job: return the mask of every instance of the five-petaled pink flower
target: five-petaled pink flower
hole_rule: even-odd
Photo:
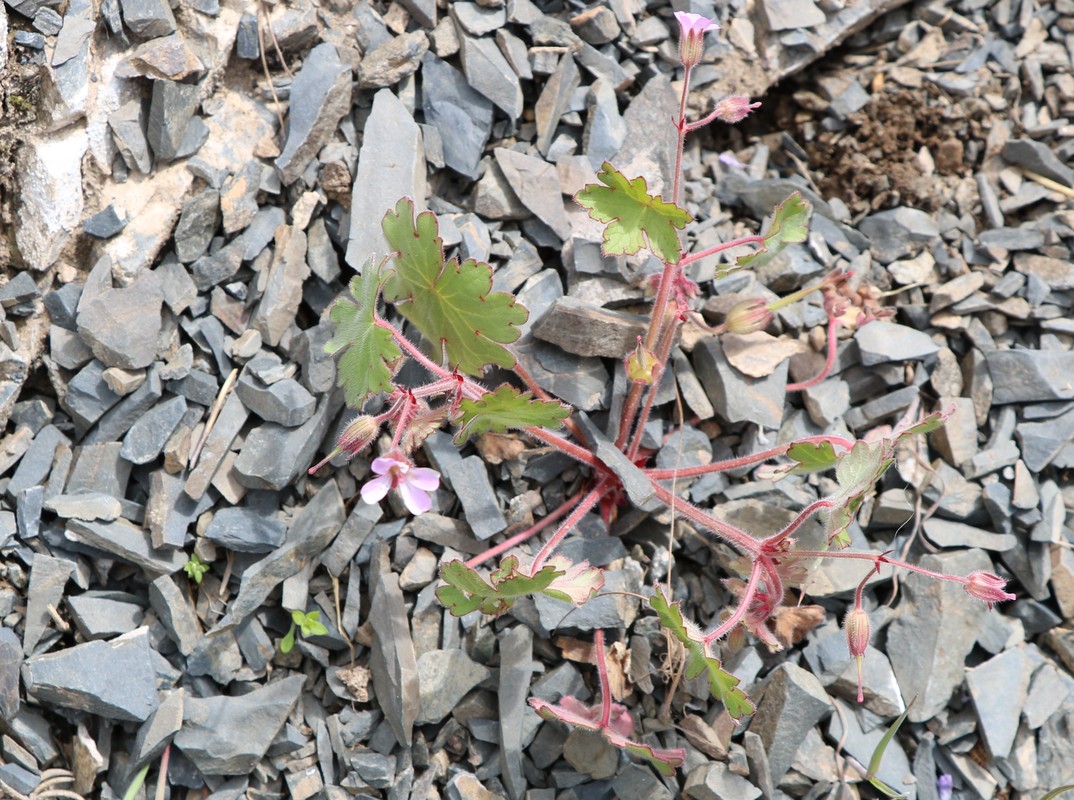
[[[703,53],[704,46],[703,41],[704,35],[707,31],[720,28],[717,23],[701,15],[685,12],[676,12],[675,16],[680,25],[680,39],[679,48],[680,60],[684,66],[691,67],[699,62]]]
[[[964,588],[972,596],[987,603],[990,610],[994,603],[1006,600],[1015,600],[1015,594],[1004,591],[1007,582],[1000,576],[982,571],[975,571],[965,578]]]
[[[371,465],[371,470],[379,476],[365,483],[361,490],[362,499],[369,504],[376,504],[385,497],[390,489],[398,489],[405,506],[411,514],[418,515],[431,509],[431,500],[428,494],[439,488],[440,474],[432,469],[415,466],[398,451],[394,451],[385,456],[374,459]]]

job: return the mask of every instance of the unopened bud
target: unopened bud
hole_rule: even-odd
[[[1007,581],[1000,576],[982,571],[976,571],[967,576],[964,588],[972,596],[987,603],[990,610],[995,602],[1015,599],[1015,595],[1005,591]]]
[[[732,333],[743,335],[763,330],[773,321],[773,315],[763,300],[753,299],[741,302],[732,307],[727,316],[725,324],[727,330]]]
[[[347,425],[337,441],[338,446],[342,451],[351,455],[357,454],[371,443],[376,437],[379,431],[379,426],[374,417],[367,415],[360,415]]]
[[[858,685],[858,692],[857,699],[860,704],[864,699],[863,686],[863,657],[869,644],[871,631],[868,614],[859,606],[855,606],[847,614],[844,621],[844,626],[850,655],[857,660]]]
[[[717,103],[714,112],[714,116],[726,123],[733,124],[739,122],[755,109],[761,106],[761,102],[751,103],[748,97],[736,95],[731,95]]]

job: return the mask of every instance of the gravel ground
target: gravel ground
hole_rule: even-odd
[[[908,712],[876,775],[909,798],[1036,798],[1074,780],[1074,482],[1074,213],[1074,3],[1019,0],[928,2],[814,0],[549,2],[233,2],[229,0],[3,0],[0,28],[0,797],[122,797],[134,781],[186,798],[746,799],[879,797],[862,772],[889,724]],[[657,467],[703,465],[820,433],[859,437],[922,410],[955,409],[943,430],[905,444],[850,531],[853,544],[954,574],[998,572],[1018,598],[991,611],[954,585],[884,571],[863,594],[873,633],[864,661],[864,703],[840,623],[864,574],[845,560],[820,563],[775,623],[776,649],[748,637],[720,654],[758,708],[737,726],[635,596],[666,580],[689,618],[708,625],[733,599],[722,580],[743,574],[734,552],[668,514],[620,506],[610,528],[592,513],[561,549],[606,570],[605,595],[575,611],[545,596],[523,599],[498,618],[448,615],[435,598],[440,563],[477,554],[546,516],[585,485],[586,471],[520,435],[487,435],[459,450],[445,431],[428,437],[418,457],[444,476],[430,512],[412,517],[394,494],[377,506],[358,498],[377,450],[308,475],[352,417],[336,384],[328,309],[363,262],[388,250],[379,221],[402,195],[437,213],[448,252],[493,264],[495,290],[515,292],[531,312],[515,351],[537,382],[602,426],[619,411],[627,387],[622,360],[636,342],[652,260],[602,256],[599,230],[570,199],[606,160],[657,189],[670,186],[680,67],[674,10],[717,18],[689,98],[695,119],[730,91],[764,103],[740,125],[708,128],[688,139],[684,161],[687,248],[696,252],[749,233],[793,190],[815,204],[812,234],[761,269],[712,280],[729,253],[695,262],[699,318],[714,326],[742,298],[790,293],[844,268],[867,303],[892,315],[842,332],[831,377],[804,391],[786,393],[825,363],[825,315],[818,298],[782,309],[761,339],[710,336],[696,321],[685,326],[647,434]],[[676,492],[757,534],[778,530],[836,485],[828,474],[782,478],[751,468],[684,481]],[[592,642],[596,629],[607,633],[614,699],[628,707],[642,742],[686,751],[684,766],[667,778],[593,735],[540,719],[526,699],[597,698]],[[317,612],[322,625],[280,650],[295,612]]]

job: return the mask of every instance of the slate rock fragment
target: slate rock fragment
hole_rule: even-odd
[[[727,764],[715,762],[701,765],[691,770],[687,776],[683,790],[684,796],[693,800],[720,800],[731,797],[747,800],[754,800],[761,796],[761,790],[743,777],[731,771]]]
[[[149,596],[150,604],[170,637],[175,643],[180,653],[190,655],[194,650],[201,635],[201,629],[196,616],[192,600],[186,595],[170,575],[163,575],[149,584]]]
[[[909,327],[882,320],[872,322],[859,328],[854,336],[861,355],[861,363],[867,367],[892,361],[899,362],[923,359],[936,353],[940,349],[927,334]]]
[[[313,415],[301,426],[288,428],[275,423],[266,423],[254,429],[247,435],[241,451],[234,464],[239,483],[253,489],[281,490],[290,484],[300,472],[310,466],[329,425],[342,405],[342,399],[335,394],[322,397]]]
[[[119,0],[126,26],[138,37],[144,39],[151,39],[168,35],[174,33],[177,29],[176,21],[169,4],[164,0]]]
[[[136,390],[125,397],[102,416],[93,430],[82,440],[84,444],[94,444],[102,442],[113,442],[121,437],[148,411],[153,407],[163,394],[163,388],[159,373],[159,366],[155,364],[150,367],[146,379]],[[108,370],[102,376],[107,384],[109,380]]]
[[[275,422],[287,427],[293,427],[303,424],[313,415],[316,405],[316,400],[303,386],[293,379],[284,379],[267,386],[254,376],[245,374],[239,378],[235,390],[245,406],[267,422]]]
[[[329,480],[295,515],[284,544],[245,570],[238,593],[230,603],[226,614],[211,631],[210,635],[230,630],[241,623],[261,606],[275,587],[287,578],[298,573],[313,558],[321,554],[331,540],[339,531],[345,518],[342,498],[335,481]]]
[[[71,617],[81,635],[87,640],[111,639],[117,636],[136,630],[142,623],[146,611],[136,597],[122,593],[103,590],[92,590],[80,594],[67,596],[64,601],[71,613]]]
[[[353,189],[346,261],[354,270],[361,271],[369,258],[381,259],[391,251],[381,229],[381,221],[388,210],[394,209],[400,197],[414,198],[416,213],[425,210],[426,164],[421,130],[406,107],[392,91],[384,89],[375,94],[370,115],[366,122]]]
[[[29,695],[39,702],[90,713],[108,719],[143,722],[158,706],[155,669],[147,629],[142,628],[108,642],[97,640],[27,659],[22,668],[23,682]]]
[[[513,120],[517,119],[522,112],[523,102],[522,88],[517,75],[499,49],[493,39],[485,37],[474,37],[459,33],[461,58],[464,73],[470,86],[487,98]]]
[[[1046,143],[1026,138],[1009,140],[1003,145],[1002,156],[1008,162],[1025,168],[1070,187],[1074,187],[1074,171],[1060,160]]]
[[[351,103],[351,85],[350,68],[340,60],[335,47],[326,41],[312,48],[292,82],[286,138],[282,151],[275,163],[280,172],[282,182],[288,186],[301,175],[314,157],[333,136],[341,118],[349,111]]]
[[[69,520],[65,534],[71,541],[83,543],[140,567],[153,575],[171,574],[181,569],[186,560],[185,554],[177,550],[155,550],[151,545],[147,532],[122,519],[107,523],[91,521]]]
[[[6,720],[14,719],[19,710],[20,703],[19,686],[19,672],[23,657],[23,648],[16,635],[10,628],[0,626],[0,715]]]
[[[286,525],[275,518],[265,516],[249,508],[239,507],[230,507],[217,510],[203,535],[207,539],[236,552],[269,553],[284,543],[287,531]]]
[[[306,679],[301,675],[294,675],[269,683],[244,695],[199,698],[187,695],[183,704],[183,724],[173,740],[176,747],[205,775],[248,775],[262,759],[300,697]]]
[[[137,465],[149,463],[158,457],[168,439],[187,411],[186,399],[181,396],[174,396],[156,405],[131,425],[124,438],[120,454],[125,460]]]
[[[796,752],[810,729],[831,712],[831,702],[815,675],[791,663],[785,663],[776,668],[767,680],[756,712],[750,722],[750,731],[759,735],[768,756],[773,783],[778,783],[792,764]]]
[[[218,191],[210,186],[185,201],[177,224],[173,234],[176,255],[182,263],[186,264],[195,261],[205,253],[219,226],[220,220],[220,196]]]
[[[96,359],[85,366],[68,384],[66,395],[59,402],[75,423],[76,432],[80,435],[87,430],[122,398],[110,390],[102,377],[106,366]]]
[[[1066,351],[1018,350],[993,350],[986,354],[988,368],[994,387],[991,401],[998,405],[1013,403],[1074,399],[1074,353]]]
[[[44,502],[44,508],[66,519],[73,519],[111,521],[116,519],[121,515],[122,507],[119,500],[109,495],[97,492],[88,492],[68,495],[62,494],[51,497]]]
[[[694,368],[701,383],[718,414],[729,422],[751,421],[770,429],[778,429],[782,422],[788,366],[788,361],[783,361],[769,376],[762,378],[751,378],[738,371],[728,362],[718,338],[707,337],[696,345],[693,355]]]
[[[418,29],[392,38],[364,56],[358,71],[358,89],[379,89],[393,86],[417,71],[421,61],[429,46],[428,35],[422,30]]]
[[[426,123],[435,127],[440,134],[445,165],[467,177],[476,178],[480,161],[492,127],[493,115],[491,102],[471,87],[460,72],[431,53],[426,53],[422,60],[422,104]]]
[[[163,303],[162,282],[155,272],[143,272],[129,287],[107,289],[87,303],[80,304],[77,321],[79,335],[89,344],[95,355],[105,366],[137,369],[147,367],[155,358],[162,324],[161,311]]]
[[[886,264],[913,253],[917,249],[939,236],[940,232],[938,225],[927,213],[907,206],[874,213],[862,220],[858,227],[859,231],[870,239],[872,252],[882,263]]]
[[[398,584],[398,577],[391,569],[388,549],[385,544],[378,544],[373,552],[370,582],[371,601],[369,619],[373,635],[373,644],[369,660],[375,694],[380,700],[385,716],[397,741],[404,746],[411,746],[414,722],[421,712],[421,699],[418,666],[403,596]]]
[[[65,586],[75,568],[74,563],[66,559],[58,558],[42,553],[37,553],[30,569],[30,579],[27,595],[27,604],[23,634],[23,652],[28,655],[33,653],[35,648],[53,622],[49,607],[58,608],[61,602]]]
[[[974,646],[983,615],[989,612],[983,602],[969,603],[960,584],[932,579],[913,572],[904,578],[905,596],[897,614],[888,629],[887,651],[904,697],[918,696],[918,700],[908,712],[911,721],[927,720],[944,708],[964,676],[964,658]],[[975,570],[993,571],[991,560],[979,549],[924,556],[919,563],[922,567],[949,574],[967,575]]]
[[[420,697],[420,712],[415,720],[415,724],[439,723],[449,714],[468,692],[490,676],[488,668],[471,660],[462,650],[434,650],[422,653],[417,662]]]
[[[174,160],[184,148],[185,138],[198,105],[199,86],[166,80],[157,80],[153,82],[152,99],[146,129],[146,139],[157,159],[161,161]],[[125,140],[135,146],[137,135],[133,129],[125,128]]]

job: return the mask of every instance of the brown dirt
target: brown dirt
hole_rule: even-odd
[[[35,123],[40,98],[42,69],[19,62],[20,49],[12,46],[6,68],[0,72],[0,230],[8,232],[0,237],[0,263],[9,263],[12,259],[16,188],[14,184],[15,158],[25,133]]]

